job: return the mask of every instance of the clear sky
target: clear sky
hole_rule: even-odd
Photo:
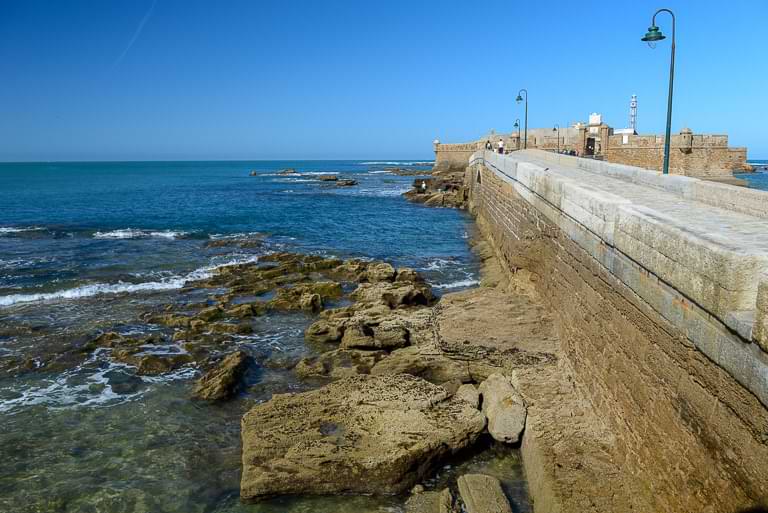
[[[633,93],[639,97],[638,129],[642,133],[664,132],[670,40],[662,41],[654,51],[640,41],[657,7],[670,7],[678,14],[677,60],[673,132],[688,126],[696,132],[728,133],[732,145],[749,147],[749,158],[768,158],[768,38],[768,1],[573,1],[525,2],[411,1],[115,0],[0,0],[0,161],[61,160],[430,158],[433,138],[455,143],[477,138],[491,128],[506,132],[523,110],[513,101],[520,87],[530,90],[530,127],[564,126],[600,111],[609,125],[620,128],[628,124],[628,102]],[[660,14],[661,31],[671,33],[670,18]]]

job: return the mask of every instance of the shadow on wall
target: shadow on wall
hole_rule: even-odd
[[[752,507],[745,509],[738,510],[736,513],[768,513],[768,507],[762,506],[754,506],[756,507]]]

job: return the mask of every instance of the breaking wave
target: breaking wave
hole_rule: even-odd
[[[183,231],[163,230],[159,231],[145,230],[128,228],[126,229],[122,229],[104,232],[98,231],[92,236],[97,239],[129,239],[152,238],[175,239],[189,235],[190,232]]]
[[[26,232],[33,231],[41,231],[46,229],[42,227],[0,227],[0,236],[11,234]]]
[[[452,289],[459,288],[470,287],[480,284],[479,280],[473,279],[468,279],[462,280],[445,284],[433,285],[433,288],[442,289]]]
[[[20,294],[0,296],[0,308],[22,303],[36,302],[63,299],[79,299],[98,295],[158,291],[180,289],[190,282],[206,279],[212,276],[215,271],[222,267],[247,263],[254,263],[258,261],[258,256],[248,256],[223,263],[197,269],[183,276],[173,276],[157,281],[134,283],[120,282],[108,284],[102,283],[90,284],[48,293]]]

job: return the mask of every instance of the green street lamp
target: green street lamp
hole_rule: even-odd
[[[519,150],[520,148],[520,120],[521,119],[517,118],[514,124],[514,128],[517,128],[518,135],[517,140],[517,148],[515,149]]]
[[[553,133],[555,130],[557,133],[557,153],[560,153],[560,129],[559,124],[555,124],[553,129]]]
[[[525,103],[525,117],[524,115],[525,123],[525,131],[524,144],[524,148],[527,149],[527,138],[528,116],[528,93],[526,89],[521,89],[518,94],[516,101],[519,105],[524,99]],[[522,93],[525,93],[525,98],[521,97]]]
[[[672,19],[672,31],[671,52],[667,114],[665,140],[664,149],[663,174],[669,174],[669,163],[670,151],[671,129],[674,72],[675,54],[675,24],[676,22],[674,13],[670,9],[663,8],[656,11],[652,18],[652,22],[645,36],[641,40],[648,43],[653,48],[655,48],[654,42],[664,40],[666,37],[660,30],[655,21],[657,15],[662,12],[670,13]]]

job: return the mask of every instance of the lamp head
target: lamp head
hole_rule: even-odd
[[[519,124],[516,120],[513,126],[514,128],[518,128],[519,126]]]
[[[517,104],[518,103],[520,103],[524,100],[523,99],[521,95],[518,95],[516,99]]]
[[[648,32],[646,34],[641,40],[645,42],[650,42],[648,43],[659,41],[665,39],[666,37],[660,30],[658,26],[653,25],[648,28]]]

